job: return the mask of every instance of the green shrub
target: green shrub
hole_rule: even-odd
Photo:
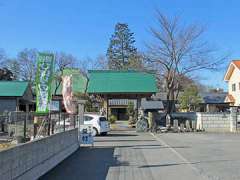
[[[112,124],[116,122],[117,118],[115,115],[111,115],[109,118],[109,122]]]

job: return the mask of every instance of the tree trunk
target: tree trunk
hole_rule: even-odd
[[[175,103],[174,90],[172,89],[168,89],[167,100],[167,114],[171,114],[175,109],[174,106],[175,108]]]

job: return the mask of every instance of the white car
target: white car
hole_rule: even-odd
[[[100,135],[100,134],[103,135],[107,135],[107,134],[110,130],[110,125],[106,118],[106,117],[95,114],[84,114],[84,124],[89,124],[93,126],[93,136]]]

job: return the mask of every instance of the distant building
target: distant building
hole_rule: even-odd
[[[228,110],[229,108],[229,103],[224,101],[226,98],[228,93],[224,92],[207,92],[205,93],[201,93],[199,94],[202,99],[202,103],[200,103],[200,112],[224,112]]]
[[[29,111],[34,110],[33,95],[31,88],[29,83],[25,81],[0,81],[0,113],[2,113],[5,111]]]
[[[228,94],[225,100],[225,102],[231,103],[229,104],[232,106],[240,106],[240,60],[234,60],[229,64],[228,68],[224,77],[224,79],[228,84]]]
[[[168,104],[167,96],[167,92],[159,92],[155,94],[151,97],[152,100],[157,101],[161,101],[163,105],[165,110],[167,109],[167,102]],[[179,96],[180,98],[183,93],[181,90],[178,94],[178,97],[176,92],[175,94],[175,99],[173,104],[174,104],[173,110],[176,111],[178,110],[179,106]],[[177,95],[177,99],[176,97]]]

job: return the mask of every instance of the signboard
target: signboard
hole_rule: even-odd
[[[80,125],[80,144],[91,144],[93,147],[94,140],[92,134],[93,130],[93,126],[91,125]]]
[[[38,62],[37,66],[36,83],[36,112],[41,114],[48,113],[49,111],[49,105],[51,98],[51,88],[53,69],[53,64],[54,58],[53,54],[41,53],[39,53],[38,56],[37,62]]]
[[[67,112],[67,113],[71,114],[75,114],[76,112],[76,105],[74,101],[74,98],[72,88],[72,76],[63,76],[62,79],[62,93],[64,106]]]

